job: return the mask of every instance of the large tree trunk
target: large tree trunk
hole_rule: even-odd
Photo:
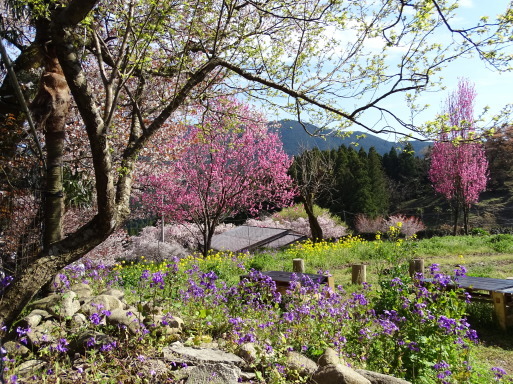
[[[310,227],[312,236],[312,240],[315,242],[319,242],[323,240],[323,232],[321,227],[313,211],[313,198],[306,196],[308,197],[301,196],[301,200],[302,200],[305,211],[308,217]]]
[[[66,119],[69,111],[70,97],[70,92],[61,67],[58,61],[55,49],[52,45],[44,46],[45,70],[41,78],[38,92],[31,106],[32,112],[39,129],[43,131],[45,135],[47,158],[46,181],[44,199],[44,221],[43,248],[47,249],[51,244],[62,239],[62,222],[64,214],[63,167],[63,155]]]

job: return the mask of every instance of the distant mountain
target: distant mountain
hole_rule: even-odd
[[[335,149],[344,144],[347,147],[352,146],[357,150],[363,148],[367,151],[373,146],[379,154],[383,155],[389,152],[392,147],[399,148],[405,147],[403,143],[398,143],[385,140],[370,134],[356,131],[346,138],[337,137],[334,131],[327,131],[326,135],[322,137],[312,137],[305,131],[299,122],[288,120],[284,120],[277,122],[280,126],[274,129],[281,137],[284,147],[285,152],[291,156],[296,155],[307,149],[311,149],[316,147],[322,150]],[[412,145],[416,156],[423,157],[427,148],[433,143],[431,142],[415,141],[409,141]],[[310,124],[304,124],[310,132],[314,132],[318,128]],[[365,137],[357,138],[361,135],[365,135]],[[354,143],[359,144],[355,147]]]

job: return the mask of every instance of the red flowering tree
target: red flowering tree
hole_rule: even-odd
[[[248,211],[255,213],[264,208],[288,205],[294,196],[291,179],[287,174],[291,161],[283,150],[281,141],[277,135],[269,132],[266,122],[262,116],[244,105],[230,99],[219,99],[210,108],[202,118],[202,123],[189,128],[185,134],[176,136],[169,144],[169,148],[187,148],[168,165],[167,171],[142,178],[141,183],[146,186],[142,198],[145,205],[177,222],[192,222],[197,226],[203,237],[202,252],[206,255],[210,247],[215,228],[225,219],[242,211]]]
[[[458,89],[448,97],[446,104],[446,113],[448,117],[449,127],[440,134],[439,139],[434,145],[431,157],[431,166],[429,172],[429,177],[433,184],[435,191],[443,195],[452,205],[454,217],[454,226],[453,233],[456,234],[460,212],[463,213],[464,232],[468,235],[468,217],[470,206],[478,201],[479,195],[486,187],[488,171],[488,163],[482,143],[475,140],[474,110],[473,110],[476,93],[473,85],[467,80],[459,80]]]

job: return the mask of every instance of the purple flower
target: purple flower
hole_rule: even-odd
[[[97,313],[93,313],[89,318],[91,322],[95,325],[99,325],[102,319],[102,317]]]
[[[148,280],[150,277],[150,271],[148,270],[144,270],[141,275],[140,279],[143,280]]]
[[[90,337],[86,342],[86,346],[90,348],[91,347],[95,346],[96,345],[96,341],[95,337]]]
[[[68,350],[67,346],[69,343],[65,338],[61,338],[56,345],[52,347],[52,350],[63,353],[67,352]]]
[[[506,376],[506,372],[503,368],[497,367],[492,367],[491,370],[494,374],[495,375],[494,379],[497,381],[500,381],[505,374]]]
[[[114,341],[113,342],[105,344],[100,347],[100,351],[104,352],[106,351],[110,351],[117,347],[117,343],[118,342]]]

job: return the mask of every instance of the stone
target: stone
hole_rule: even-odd
[[[36,310],[33,310],[26,316],[20,321],[20,326],[23,328],[33,328],[39,325],[43,319],[49,318],[51,316],[50,315],[47,311],[39,309],[34,309]]]
[[[75,292],[70,291],[63,293],[55,293],[48,296],[42,299],[32,302],[31,305],[34,308],[43,310],[47,311],[51,315],[60,318],[65,318],[73,316],[80,308],[80,303]]]
[[[24,345],[18,342],[12,341],[7,341],[9,342],[5,342],[2,346],[5,350],[8,356],[16,356],[27,357],[30,353],[30,349],[28,348]]]
[[[77,313],[72,316],[72,325],[74,326],[81,327],[86,325],[89,324],[89,321],[85,315],[81,313]]]
[[[361,369],[357,369],[356,372],[360,374],[369,380],[373,384],[410,384],[412,383],[406,380],[383,374],[365,370]]]
[[[142,305],[142,309],[143,313],[150,315],[163,315],[164,313],[164,308],[160,306],[154,304],[154,303],[150,301],[148,302],[144,302]]]
[[[257,375],[253,372],[248,372],[242,371],[240,375],[241,380],[246,381],[251,381],[255,380],[256,376]]]
[[[69,282],[67,279],[66,275],[61,272],[60,272],[51,280],[53,281],[49,284],[48,289],[51,292],[63,292],[63,291],[68,289]]]
[[[124,295],[125,295],[124,291],[118,289],[112,288],[111,288],[104,290],[101,294],[101,295],[105,295],[112,296],[116,298],[121,301],[124,299]]]
[[[186,384],[202,384],[206,383],[213,384],[238,384],[241,372],[240,368],[229,364],[219,363],[202,363],[201,365],[197,366],[190,370]]]
[[[39,346],[56,343],[59,338],[66,338],[66,332],[59,324],[55,322],[50,320],[46,320],[30,330],[26,335],[28,339],[33,346]]]
[[[70,288],[70,290],[76,293],[78,298],[82,302],[91,297],[93,292],[91,287],[87,284],[83,283],[79,283],[72,285]]]
[[[322,367],[331,364],[338,364],[343,363],[340,358],[338,353],[333,349],[331,348],[327,348],[324,352],[319,358],[318,361],[318,365]]]
[[[99,295],[90,298],[81,306],[80,311],[87,316],[89,316],[95,313],[100,313],[103,311],[112,311],[115,309],[124,309],[124,304],[120,300],[113,296],[105,295]]]
[[[342,364],[330,364],[319,368],[311,377],[313,383],[320,384],[372,384],[369,380],[352,369]]]
[[[245,343],[239,346],[238,355],[242,358],[248,363],[253,363],[257,361],[258,359],[258,354],[256,349],[254,343]]]
[[[103,345],[110,344],[116,340],[112,337],[103,333],[91,330],[85,330],[77,335],[77,337],[72,339],[68,346],[69,350],[69,354],[72,355],[76,353],[83,354],[88,350],[97,349]]]
[[[166,315],[150,315],[145,318],[144,323],[151,326],[156,327],[166,327],[178,329],[180,331],[183,326],[183,320],[177,317]]]
[[[166,378],[168,374],[169,370],[168,366],[162,360],[152,359],[146,359],[137,364],[138,370],[141,374],[141,378],[151,378],[154,380],[160,378]]]
[[[17,372],[19,376],[24,377],[28,377],[36,375],[43,369],[45,368],[47,364],[45,361],[41,360],[29,360],[22,363],[18,366]]]
[[[162,353],[165,360],[172,361],[199,363],[219,363],[230,364],[238,366],[244,364],[244,360],[232,353],[222,351],[222,350],[207,348],[203,348],[185,347],[181,342],[176,342],[162,349]]]
[[[136,334],[141,333],[143,327],[139,319],[142,317],[140,314],[129,311],[120,308],[116,308],[111,310],[111,314],[107,317],[107,323],[115,325],[122,325],[126,327],[132,334]]]
[[[297,352],[289,351],[286,355],[286,359],[285,363],[286,367],[297,372],[301,376],[310,376],[315,373],[318,369],[318,365],[313,361],[307,357]]]

